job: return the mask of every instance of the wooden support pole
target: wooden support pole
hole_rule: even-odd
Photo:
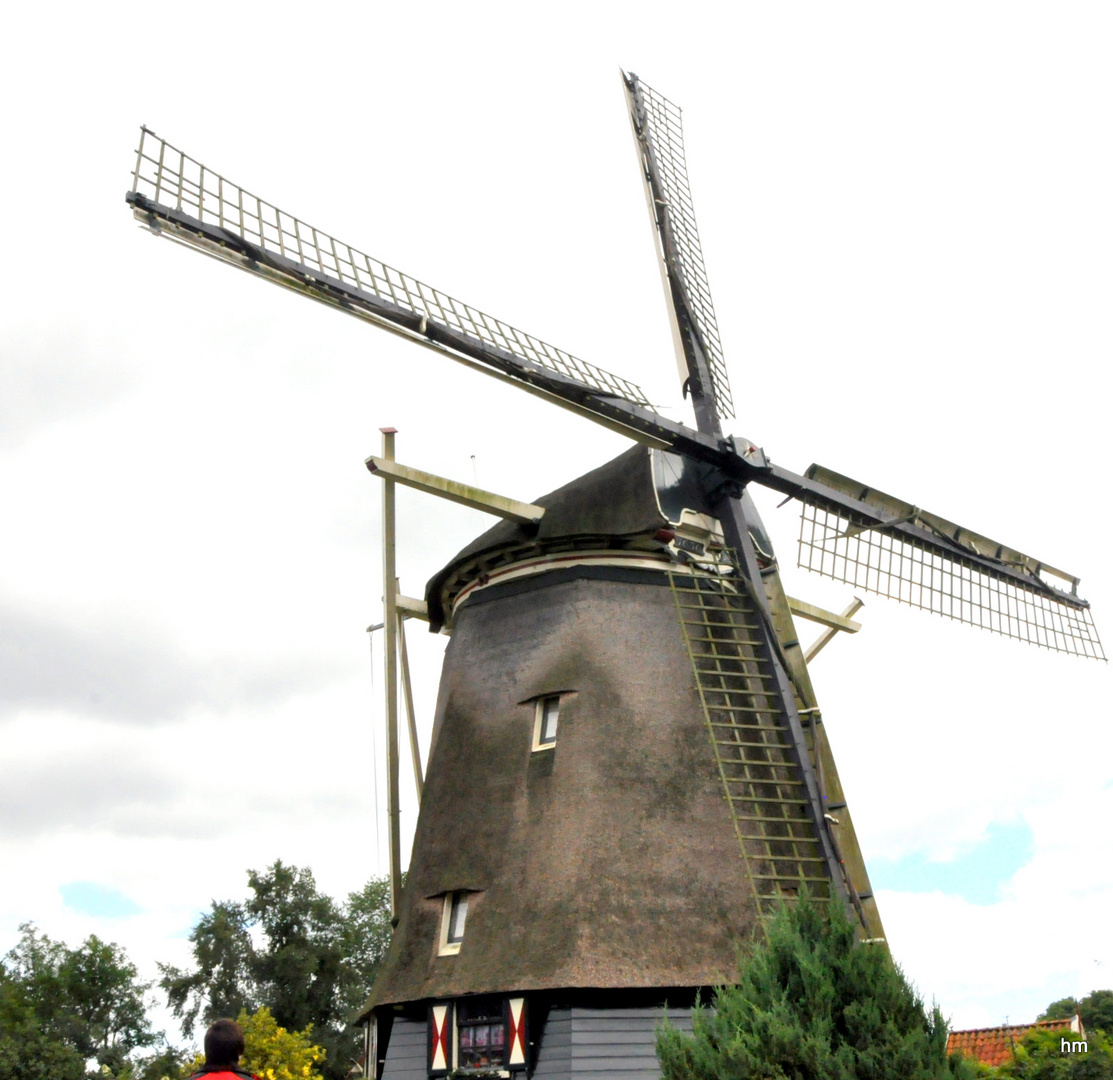
[[[383,495],[383,554],[385,677],[387,744],[388,763],[387,792],[389,835],[389,863],[392,925],[398,925],[401,898],[401,862],[399,794],[397,637],[399,618],[397,607],[397,585],[395,551],[395,483],[384,476]],[[382,428],[382,456],[387,461],[394,460],[396,428]]]
[[[398,615],[398,628],[402,682],[407,718],[412,762],[414,774],[415,785],[419,806],[423,793],[423,772],[419,747],[405,633],[405,615],[400,611]]]

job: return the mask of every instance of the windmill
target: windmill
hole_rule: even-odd
[[[796,613],[850,630],[849,616],[817,611],[785,595],[772,547],[747,489],[754,482],[802,503],[799,562],[809,570],[984,629],[1058,651],[1105,658],[1075,577],[918,507],[816,465],[800,476],[777,465],[753,442],[723,434],[732,402],[686,176],[680,111],[631,74],[624,80],[684,386],[696,416],[694,428],[657,414],[637,386],[429,287],[259,199],[143,128],[129,202],[141,223],[163,236],[363,319],[620,432],[636,444],[622,456],[536,502],[533,515],[510,516],[460,552],[428,585],[424,607],[433,628],[451,628],[414,851],[390,955],[366,1008],[371,1063],[379,1074],[530,1071],[550,1075],[652,1065],[652,1031],[663,1001],[682,1007],[702,988],[731,977],[733,939],[755,931],[770,908],[802,887],[849,905],[865,942],[881,943],[884,934],[793,618]]]

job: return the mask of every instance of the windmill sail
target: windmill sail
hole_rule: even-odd
[[[632,74],[625,79],[631,102],[631,118],[643,161],[645,184],[660,242],[659,253],[670,288],[666,289],[675,331],[679,335],[689,370],[693,367],[692,349],[703,351],[719,416],[733,416],[733,402],[695,217],[686,164],[681,109]]]
[[[1104,660],[1105,655],[1086,601],[1077,596],[1078,579],[1016,550],[818,465],[811,465],[805,476],[818,483],[797,494],[803,504],[798,549],[798,566],[936,614],[1057,651]]]
[[[1052,571],[1072,585],[1069,594],[1047,584],[1040,575],[1051,569],[960,529],[951,535],[928,514],[910,520],[907,505],[875,493],[863,502],[864,486],[815,467],[803,478],[772,463],[754,446],[741,451],[720,439],[715,397],[707,398],[699,432],[654,413],[639,387],[489,315],[367,255],[249,193],[143,127],[128,201],[136,217],[154,232],[339,309],[364,318],[531,390],[645,443],[686,453],[720,470],[724,479],[744,484],[754,481],[802,500],[811,523],[800,542],[801,565],[837,579],[1045,647],[1105,659],[1085,601],[1076,596],[1077,580]],[[678,109],[632,78],[636,100],[645,103],[646,151],[656,160],[656,146],[670,148],[665,170],[672,202],[689,213],[664,212],[662,235],[687,237],[670,265],[683,268],[671,277],[675,293],[709,333],[688,339],[700,358],[700,343],[712,343],[706,356],[721,358],[687,187]],[[686,283],[701,283],[694,292],[679,288]],[[684,229],[672,228],[684,217]]]
[[[649,404],[640,387],[489,315],[370,256],[266,202],[193,159],[144,127],[142,131],[129,199],[137,218],[153,230],[222,260],[343,309],[495,363],[517,376],[550,373],[601,394],[644,406]]]

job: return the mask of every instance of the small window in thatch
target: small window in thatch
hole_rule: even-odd
[[[459,952],[464,935],[468,906],[468,893],[464,891],[455,891],[445,895],[441,930],[440,955],[451,955]]]
[[[560,699],[560,695],[548,695],[537,700],[535,713],[534,750],[543,750],[555,746],[558,722]]]

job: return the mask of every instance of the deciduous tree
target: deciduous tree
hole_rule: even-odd
[[[1101,1030],[1107,1035],[1113,1037],[1113,990],[1094,990],[1080,1000],[1070,997],[1051,1003],[1044,1012],[1040,1014],[1040,1019],[1058,1019],[1069,1018],[1078,1013],[1086,1030]]]
[[[1085,1040],[1077,1033],[1032,1029],[1015,1048],[1012,1060],[995,1070],[985,1070],[986,1077],[998,1077],[1002,1080],[1113,1080],[1113,1055],[1109,1041],[1100,1030],[1087,1031]]]
[[[349,1022],[351,1012],[365,999],[390,939],[389,896],[385,881],[374,879],[341,904],[319,892],[311,871],[278,862],[264,872],[248,871],[248,883],[252,895],[245,901],[215,902],[191,933],[195,966],[190,972],[163,965],[160,984],[188,1036],[198,1022],[266,1008],[277,1024],[291,1033],[312,1027],[317,1041],[328,1052],[322,1067],[327,1080],[343,1080],[360,1050],[360,1035]]]
[[[0,1080],[23,1080],[27,1077],[39,1075],[52,1077],[56,1080],[82,1080],[85,1073],[85,1058],[48,1023],[43,1023],[37,1011],[33,993],[23,980],[9,972],[5,964],[0,963]]]
[[[130,1067],[135,1050],[153,1045],[160,1036],[152,1031],[146,1015],[145,995],[151,984],[140,982],[137,971],[122,948],[91,935],[80,947],[72,950],[36,930],[32,924],[22,924],[20,939],[0,964],[0,1080],[10,1077],[51,1076],[67,1080],[84,1075],[86,1058],[117,1073]]]

